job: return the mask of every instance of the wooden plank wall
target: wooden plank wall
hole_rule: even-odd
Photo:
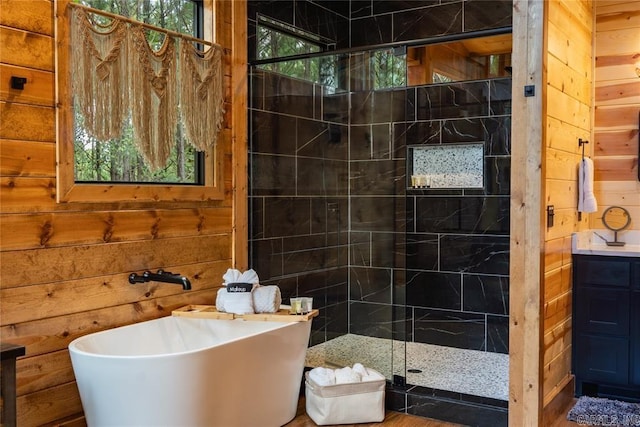
[[[540,186],[543,148],[542,144],[543,100],[544,4],[536,0],[513,0],[513,46],[512,61],[514,65],[512,83],[513,88],[512,111],[512,151],[510,219],[509,367],[509,427],[536,427],[540,425],[542,412],[540,402],[540,326],[541,310],[540,303],[541,285],[540,274],[542,261],[541,216],[542,194]],[[523,88],[527,85],[535,85],[538,96],[525,97]]]
[[[577,211],[577,168],[583,151],[578,142],[579,138],[590,140],[592,123],[593,25],[592,0],[554,0],[546,2],[546,54],[544,59],[546,72],[546,94],[544,118],[543,190],[544,194],[543,218],[544,248],[543,310],[542,331],[543,336],[542,357],[542,397],[545,408],[571,381],[571,324],[572,318],[571,267],[571,233],[588,226],[588,214],[579,221]],[[555,213],[553,226],[549,227],[546,220],[546,207],[553,204]]]
[[[596,2],[596,58],[595,81],[595,134],[594,138],[595,192],[599,207],[598,213],[591,215],[591,228],[604,228],[601,219],[603,210],[612,205],[624,206],[631,213],[633,229],[640,230],[640,183],[638,179],[638,142],[640,102],[640,57],[640,1],[629,1],[609,0]]]
[[[56,204],[56,135],[54,85],[54,0],[0,0],[0,239],[0,336],[2,341],[26,345],[26,356],[17,361],[17,413],[19,426],[62,425],[83,425],[84,419],[67,348],[70,341],[84,334],[167,315],[174,309],[189,303],[212,304],[223,273],[233,262],[233,201],[232,150],[246,150],[246,130],[231,128],[235,106],[231,102],[231,62],[232,43],[239,43],[241,38],[233,34],[246,28],[246,16],[233,11],[235,2],[217,0],[216,39],[226,50],[225,61],[226,115],[223,133],[225,198],[222,202],[136,204],[132,203]],[[193,291],[183,291],[179,286],[157,283],[130,285],[127,281],[129,273],[160,269],[184,274],[191,280]],[[10,75],[26,77],[27,82],[23,91],[9,89]],[[235,88],[233,95],[244,101],[246,97],[246,85]],[[245,219],[235,219],[235,226],[246,230]],[[242,119],[235,118],[235,124],[243,128]]]

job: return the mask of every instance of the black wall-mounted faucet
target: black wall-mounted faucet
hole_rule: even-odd
[[[185,277],[179,274],[175,274],[170,272],[166,272],[162,270],[158,270],[157,273],[152,273],[149,271],[145,271],[141,276],[136,273],[131,273],[129,276],[129,283],[132,284],[153,281],[168,283],[177,284],[182,286],[183,290],[191,290],[191,285],[189,280]]]

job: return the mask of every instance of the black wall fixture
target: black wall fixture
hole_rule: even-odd
[[[13,76],[11,76],[10,81],[10,85],[11,89],[22,90],[24,89],[24,86],[27,81],[27,78],[23,77]]]

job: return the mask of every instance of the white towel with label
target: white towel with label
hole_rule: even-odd
[[[580,162],[578,170],[578,212],[590,213],[598,211],[598,207],[596,199],[594,195],[594,168],[593,161],[589,158],[584,157]]]
[[[221,312],[233,313],[241,315],[254,313],[253,294],[259,286],[259,279],[253,268],[242,273],[238,270],[229,268],[223,276],[223,288],[220,288],[216,296],[216,309]]]
[[[218,297],[216,301],[216,308],[219,311],[241,315],[254,313],[253,299],[252,295],[258,285],[243,283],[229,283],[226,287],[221,289],[222,293],[218,291]],[[221,299],[220,305],[221,307],[218,306],[218,299]]]
[[[226,312],[238,314],[263,313],[278,313],[282,301],[280,288],[276,285],[262,286],[256,283],[250,293],[236,293],[228,292],[227,287],[220,288],[217,293],[216,300],[216,309],[220,312]]]

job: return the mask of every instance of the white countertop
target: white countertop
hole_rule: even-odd
[[[572,238],[572,254],[595,255],[633,257],[640,257],[640,230],[627,230],[618,232],[618,241],[625,242],[625,246],[608,246],[605,241],[614,241],[614,233],[606,229],[589,230],[573,233]]]

